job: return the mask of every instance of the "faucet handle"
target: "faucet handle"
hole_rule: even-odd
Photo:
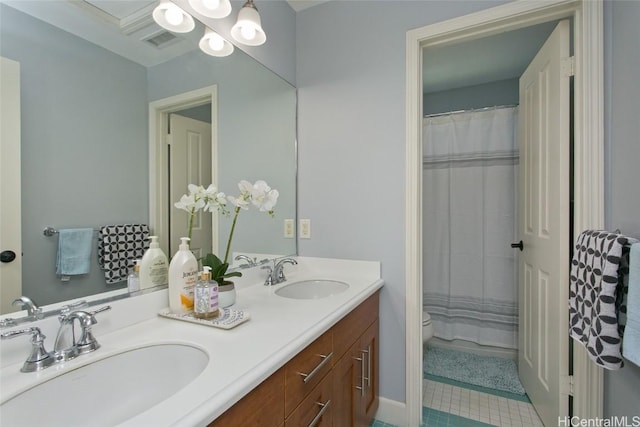
[[[272,286],[273,284],[273,270],[271,266],[262,266],[261,269],[264,270],[268,270],[268,274],[266,279],[264,283],[264,286]]]
[[[94,316],[99,313],[101,313],[105,311],[111,310],[111,306],[110,305],[104,306],[96,310],[88,312]]]
[[[59,318],[61,320],[72,312],[79,309],[83,308],[88,307],[88,302],[85,300],[81,300],[76,302],[65,305],[61,307],[60,312]]]
[[[91,312],[81,311],[77,311],[70,314],[71,319],[77,318],[79,320],[81,327],[81,335],[75,346],[80,354],[87,353],[98,349],[100,345],[92,334],[92,326],[98,323],[95,317],[96,314],[112,309],[108,305]]]
[[[55,362],[54,358],[45,350],[44,345],[45,336],[37,326],[25,329],[6,332],[0,335],[0,339],[10,339],[24,335],[31,335],[32,348],[30,353],[23,365],[21,369],[22,372],[32,372],[41,370],[50,366]]]

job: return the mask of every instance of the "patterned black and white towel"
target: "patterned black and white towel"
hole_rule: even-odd
[[[102,226],[99,231],[98,242],[98,261],[99,265],[103,270],[105,275],[106,283],[111,284],[121,282],[127,279],[129,270],[135,264],[135,260],[142,258],[149,245],[148,239],[149,235],[149,229],[147,224],[122,224],[120,225],[114,225]]]
[[[617,291],[622,250],[627,241],[626,237],[620,234],[603,231],[588,230],[581,233],[577,240],[571,264],[569,305],[570,323],[570,336],[587,348],[590,358],[597,364],[605,368],[613,370],[621,368],[623,364],[621,352],[621,338],[618,328],[618,316],[616,308]]]

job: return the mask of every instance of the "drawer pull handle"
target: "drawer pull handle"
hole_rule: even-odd
[[[361,392],[361,396],[365,396],[365,379],[366,381],[365,374],[365,370],[364,355],[367,351],[361,350],[361,358],[353,357],[353,359],[360,362],[361,368],[360,382],[360,386],[355,386],[355,388]]]
[[[324,366],[330,360],[333,355],[333,351],[327,355],[319,355],[323,360],[308,374],[303,373],[299,372],[297,373],[303,377],[303,381],[305,384],[311,380]]]
[[[364,351],[362,352],[367,354],[367,375],[366,379],[368,388],[369,387],[371,387],[371,346],[369,345],[367,350],[362,350]]]
[[[329,408],[331,403],[331,400],[329,400],[325,403],[316,402],[316,404],[320,406],[321,408],[317,415],[315,416],[311,422],[308,427],[314,427]]]

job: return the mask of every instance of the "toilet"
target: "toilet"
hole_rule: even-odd
[[[427,344],[428,340],[432,338],[433,334],[433,328],[430,314],[426,311],[423,310],[423,323],[422,327],[423,331],[423,344]]]

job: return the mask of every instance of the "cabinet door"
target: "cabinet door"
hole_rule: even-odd
[[[379,345],[379,321],[377,320],[365,331],[360,340],[360,349],[362,362],[364,365],[362,372],[364,376],[362,380],[362,384],[364,392],[361,396],[360,405],[358,412],[359,421],[358,425],[365,426],[369,426],[373,420],[379,404],[378,391],[378,383],[379,363],[378,359]]]
[[[360,382],[361,368],[360,362],[355,359],[359,358],[359,341],[347,350],[342,358],[334,365],[333,374],[333,423],[334,427],[351,427],[356,425],[355,409],[358,404],[357,402],[360,398],[360,391],[355,387],[359,387]]]

